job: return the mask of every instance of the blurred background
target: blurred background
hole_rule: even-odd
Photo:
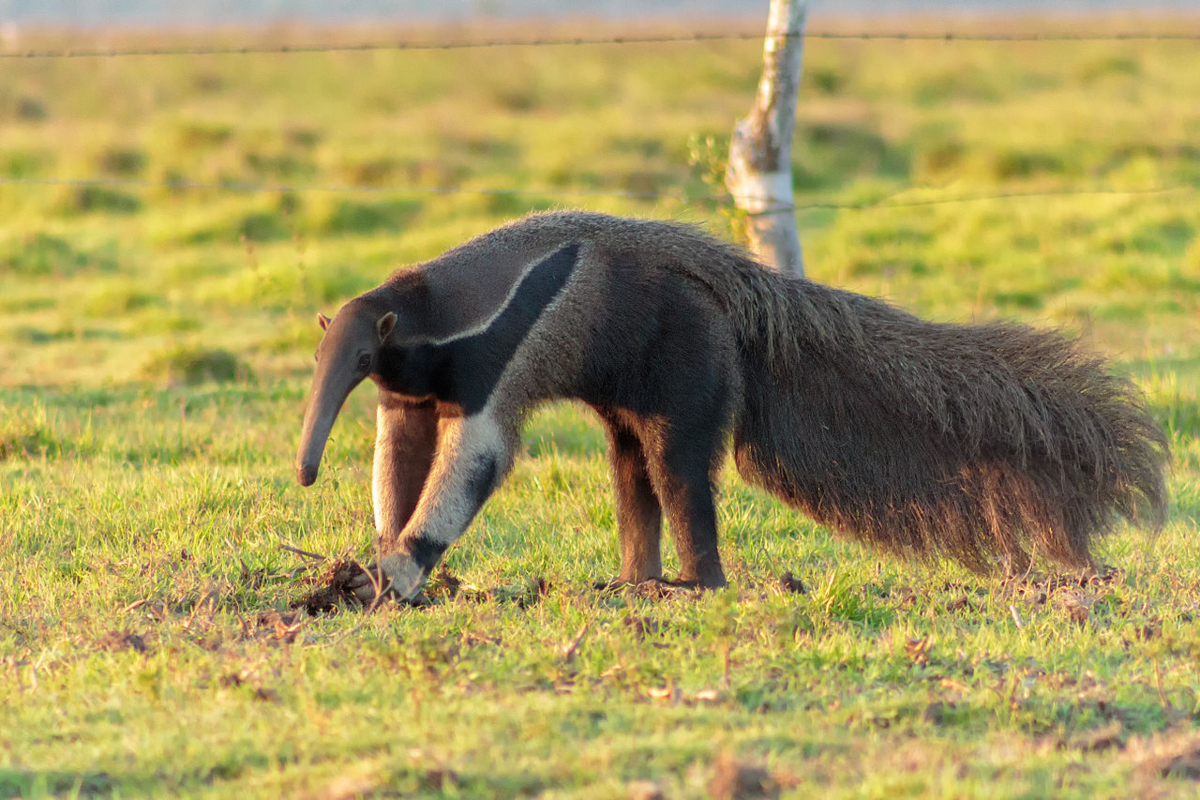
[[[485,16],[513,19],[557,19],[586,16],[625,21],[641,18],[689,15],[745,15],[765,17],[767,3],[760,0],[392,0],[340,0],[334,3],[317,0],[90,0],[3,0],[0,4],[0,18],[23,23],[87,25],[128,24],[150,25],[211,24],[289,20],[348,22],[369,20],[426,21],[460,21]],[[915,13],[936,13],[944,17],[966,14],[1013,12],[1079,12],[1110,11],[1152,13],[1167,9],[1195,9],[1195,0],[1159,0],[1150,3],[1127,0],[814,0],[808,4],[811,11],[823,14],[901,15]]]
[[[742,235],[722,185],[729,133],[751,106],[761,72],[766,2],[287,2],[1,1],[0,15],[0,386],[13,389],[238,384],[301,394],[318,333],[313,316],[382,281],[389,273],[530,211],[568,207],[689,220],[729,239]],[[1081,334],[1156,391],[1193,393],[1200,363],[1200,247],[1196,193],[1200,174],[1200,14],[1183,2],[1143,4],[1100,2],[811,3],[792,168],[809,277],[891,300],[934,319],[1017,318]]]

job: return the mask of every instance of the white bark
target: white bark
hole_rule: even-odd
[[[749,217],[750,244],[761,261],[783,272],[803,277],[803,265],[795,214],[791,169],[791,153],[800,78],[807,0],[771,0],[767,32],[764,45],[764,68],[755,105],[748,117],[738,121],[731,142],[726,184],[738,207],[746,211]]]

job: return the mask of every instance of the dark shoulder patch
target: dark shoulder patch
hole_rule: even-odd
[[[527,272],[509,302],[485,330],[473,335],[432,346],[440,353],[432,354],[432,361],[444,367],[434,379],[434,394],[442,401],[459,405],[466,416],[482,410],[517,350],[542,314],[568,283],[578,259],[580,244],[571,244],[546,257]]]

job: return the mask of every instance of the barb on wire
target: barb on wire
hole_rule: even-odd
[[[383,41],[337,44],[282,44],[208,45],[165,47],[31,49],[27,50],[11,49],[0,51],[2,59],[54,59],[150,56],[188,56],[396,51],[428,51],[514,47],[661,44],[700,42],[759,40],[763,38],[762,32],[697,32],[689,34],[638,35],[603,37],[566,36],[545,38],[468,40],[437,42],[411,41]],[[1175,31],[1094,33],[1044,32],[981,33],[959,32],[913,32],[897,31],[863,32],[811,31],[796,35],[809,39],[881,41],[1014,42],[1200,41],[1200,31]]]

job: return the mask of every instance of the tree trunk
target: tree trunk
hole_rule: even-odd
[[[803,266],[795,214],[791,167],[791,152],[800,77],[807,0],[771,0],[767,32],[764,45],[764,68],[755,105],[749,116],[737,122],[731,143],[725,182],[737,206],[748,213],[750,245],[762,262],[785,273],[803,277]]]

